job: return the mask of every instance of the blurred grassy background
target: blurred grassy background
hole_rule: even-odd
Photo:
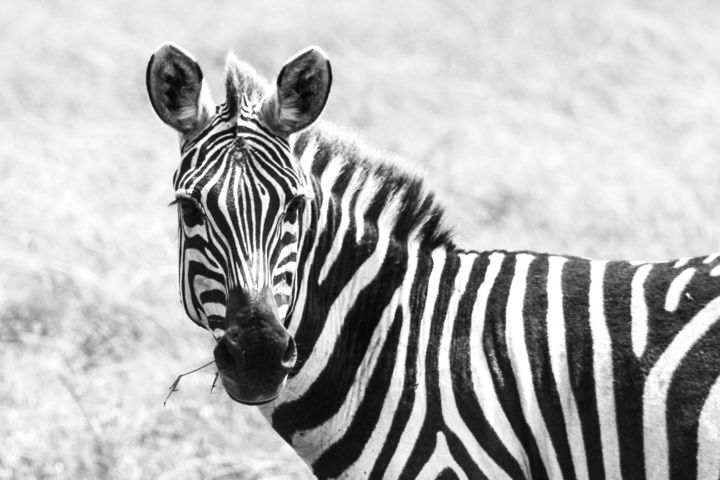
[[[176,213],[165,205],[171,200],[171,176],[178,160],[176,136],[156,118],[145,96],[144,70],[151,51],[164,40],[173,40],[196,54],[220,102],[224,57],[229,47],[273,79],[287,57],[309,44],[319,44],[332,58],[335,81],[325,118],[361,132],[368,142],[406,159],[411,168],[424,172],[457,226],[460,245],[477,248],[533,249],[607,258],[666,258],[720,251],[720,191],[720,3],[710,1],[600,2],[506,0],[396,3],[376,1],[170,2],[116,0],[103,2],[44,1],[4,3],[0,23],[0,357],[0,478],[92,479],[306,478],[309,474],[293,452],[276,437],[255,409],[233,405],[222,392],[209,393],[212,369],[185,378],[165,409],[161,402],[174,377],[211,359],[210,338],[185,318],[176,297]]]

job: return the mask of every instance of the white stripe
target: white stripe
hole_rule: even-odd
[[[205,311],[203,315],[197,311],[192,301],[193,296],[192,292],[195,287],[194,282],[200,277],[196,276],[191,279],[189,275],[190,264],[194,262],[200,263],[210,270],[216,272],[218,271],[212,265],[208,264],[206,256],[201,252],[196,249],[186,249],[182,248],[183,254],[181,258],[182,262],[181,283],[180,287],[183,291],[181,296],[185,309],[189,312],[196,312],[199,321],[209,330],[209,324],[207,319],[207,315],[212,315],[212,312]],[[198,299],[201,292],[196,291]],[[201,277],[206,281],[206,277]],[[224,317],[224,309],[222,314]],[[225,290],[223,285],[222,290]]]
[[[673,375],[690,348],[698,341],[717,320],[720,316],[720,296],[709,303],[688,322],[676,336],[655,364],[649,373],[645,383],[643,398],[643,428],[646,477],[652,479],[667,478],[669,470],[668,463],[668,444],[666,419],[667,397]]]
[[[224,318],[226,311],[226,305],[222,303],[212,302],[207,302],[202,305],[203,310],[207,317],[214,316]]]
[[[494,252],[489,257],[489,261],[483,282],[479,288],[473,311],[470,334],[470,356],[472,368],[472,383],[479,405],[499,439],[515,460],[528,479],[530,475],[530,464],[526,453],[516,435],[497,396],[494,386],[491,370],[488,364],[483,342],[483,335],[486,318],[486,310],[488,298],[500,271],[504,257],[502,253]]]
[[[391,383],[384,399],[379,418],[361,454],[352,466],[343,473],[340,478],[351,480],[368,477],[380,453],[392,424],[396,411],[404,389],[405,379],[407,347],[409,339],[411,308],[411,296],[413,282],[417,267],[419,245],[412,242],[408,248],[408,265],[402,288],[401,301],[403,318]]]
[[[218,243],[222,244],[222,248],[216,248],[220,253],[226,265],[231,265],[230,259],[226,257],[228,252],[232,251],[234,246],[239,244],[234,234],[234,229],[232,232],[232,238],[227,238],[226,233],[219,229],[214,217],[211,216],[206,218],[208,225],[206,229],[209,243],[213,243],[213,239]],[[208,194],[211,185],[221,184],[222,191],[221,196],[224,199],[227,194],[228,184],[230,180],[229,176],[222,178],[225,168],[225,158],[220,168],[218,168],[211,180],[204,186],[201,195],[201,204],[208,205]],[[231,278],[226,278],[226,282],[231,285],[239,283],[232,278],[235,269],[231,267],[230,272],[221,272],[223,276]],[[219,207],[223,216],[230,221],[230,217],[227,211],[227,206],[224,202],[220,202]],[[243,255],[236,259],[243,268],[246,267]],[[232,200],[237,204],[235,195]],[[209,238],[212,234],[213,238]],[[214,162],[207,162],[211,164]]]
[[[324,282],[330,269],[335,262],[342,248],[347,231],[349,227],[351,218],[350,211],[350,204],[356,190],[361,179],[362,170],[358,169],[354,172],[346,188],[341,201],[341,216],[340,223],[334,237],[332,246],[326,257],[323,265],[319,274],[318,283]],[[361,218],[356,216],[355,218]]]
[[[317,151],[317,141],[314,135],[311,135],[309,140],[304,150],[301,155],[299,162],[302,169],[307,175],[310,175],[312,169],[312,165]]]
[[[720,477],[720,377],[715,382],[708,395],[700,413],[698,428],[698,447],[697,464],[698,468],[697,475],[698,480],[718,480]]]
[[[235,176],[232,190],[230,186],[231,176],[227,175],[223,178],[220,193],[220,198],[228,198],[228,192],[232,191],[232,214],[226,202],[219,202],[218,208],[228,225],[234,225],[233,219],[237,214],[238,205],[250,205],[244,197],[245,189],[240,187],[239,175]],[[236,248],[242,253],[244,240],[238,237],[235,227],[230,229],[230,236],[217,225],[216,219],[211,217],[207,220],[213,226],[212,230],[218,233],[217,239],[223,244],[223,248],[218,249],[222,252],[232,252]],[[230,284],[240,284],[240,279],[244,271],[248,270],[247,260],[244,255],[238,255],[235,259],[225,258],[226,265],[230,265]],[[203,202],[207,205],[209,192],[220,183],[221,178],[225,171],[224,163],[223,168],[219,168],[212,180],[205,185],[202,192]],[[243,202],[238,201],[238,193],[243,197]],[[247,230],[242,224],[240,234]],[[255,285],[247,284],[242,287],[255,287]],[[235,269],[239,270],[239,273],[234,273]],[[245,278],[246,282],[250,280]]]
[[[648,314],[645,296],[645,291],[644,284],[649,274],[653,267],[650,263],[636,269],[631,285],[631,335],[633,351],[636,357],[639,358],[643,355],[647,342],[648,324]]]
[[[685,266],[691,259],[690,257],[685,257],[678,259],[673,266],[673,268],[681,268]]]
[[[680,273],[671,283],[666,296],[665,311],[672,312],[676,311],[679,305],[683,291],[692,278],[696,270],[693,268],[688,268]]]
[[[294,336],[296,333],[303,316],[309,282],[309,276],[311,269],[309,267],[315,259],[317,252],[317,248],[319,235],[315,235],[314,243],[308,255],[308,259],[306,261],[306,267],[303,271],[303,276],[302,280],[295,279],[295,282],[300,281],[298,290],[295,299],[296,303],[287,329],[290,334]]]
[[[291,444],[295,450],[303,459],[309,465],[313,464],[328,448],[343,437],[365,396],[369,380],[375,369],[397,310],[400,290],[398,289],[385,309],[375,329],[361,364],[355,373],[351,388],[337,412],[331,417],[316,428],[296,432],[293,436]]]
[[[548,343],[551,365],[565,422],[566,432],[573,462],[576,478],[583,480],[588,478],[587,461],[583,434],[575,397],[571,384],[568,364],[565,322],[563,306],[562,273],[563,267],[567,260],[561,257],[550,257],[547,288],[548,297],[547,324]]]
[[[716,253],[714,253],[710,255],[707,256],[703,261],[704,264],[709,264],[713,262],[720,257],[720,252]]]
[[[589,320],[593,344],[593,362],[596,399],[599,419],[603,461],[606,478],[621,478],[614,385],[614,376],[612,360],[612,346],[604,312],[604,277],[606,261],[592,261],[591,266],[591,271],[589,299]]]
[[[425,379],[426,367],[426,353],[430,338],[430,327],[439,288],[439,282],[445,261],[445,249],[437,249],[432,253],[433,266],[429,277],[425,304],[419,327],[418,350],[416,364],[416,381],[417,387],[411,413],[393,456],[385,473],[385,478],[398,478],[402,471],[415,445],[424,420],[427,406]]]
[[[332,188],[343,169],[344,161],[341,157],[333,157],[328,163],[322,174],[320,182],[321,184],[321,191],[324,192],[322,202],[322,206],[318,223],[318,236],[325,230],[326,226],[327,218],[333,199],[331,193]]]
[[[383,209],[378,220],[378,229],[380,233],[375,250],[371,255],[359,268],[335,300],[329,310],[323,330],[316,341],[315,346],[299,374],[288,383],[286,390],[297,396],[302,396],[318,377],[325,368],[345,319],[346,314],[354,304],[360,291],[376,278],[385,259],[389,242],[389,237],[399,204],[399,200],[395,199]]]
[[[720,274],[720,265],[719,265],[715,267],[709,272],[710,276],[719,276]]]
[[[453,327],[456,323],[458,304],[464,292],[476,255],[462,255],[460,258],[461,264],[455,280],[451,297],[444,320],[442,334],[440,341],[438,364],[440,395],[442,412],[447,424],[451,426],[453,432],[464,446],[471,458],[475,460],[483,473],[490,478],[495,479],[510,478],[486,452],[469,429],[460,415],[453,390],[453,382],[451,374],[450,356],[458,353],[451,350]],[[458,319],[459,323],[467,319]]]
[[[297,303],[294,309],[292,318],[287,330],[291,335],[295,335],[302,319],[309,285],[309,275],[311,270],[310,265],[317,261],[317,249],[321,235],[324,230],[328,212],[332,201],[331,194],[323,195],[318,222],[317,230],[314,236],[314,242],[309,257],[306,262],[307,268],[304,269],[304,275],[297,296]],[[331,164],[327,166],[322,175],[321,180],[321,185],[324,192],[330,192],[332,186],[336,180],[341,170],[342,164],[338,160],[334,168],[330,168]],[[310,209],[305,209],[305,224],[309,224]]]
[[[430,457],[416,477],[419,480],[435,480],[438,476],[445,468],[449,468],[461,479],[467,480],[467,476],[455,461],[448,447],[445,437],[442,432],[437,432],[435,449]],[[498,477],[488,477],[493,479]]]
[[[380,186],[377,179],[369,175],[362,186],[355,203],[355,210],[353,215],[355,220],[356,228],[356,243],[360,243],[365,232],[365,222],[364,217],[366,212],[377,192]],[[397,197],[393,199],[397,202]]]
[[[553,445],[539,406],[532,378],[530,361],[525,340],[525,319],[523,313],[528,269],[534,258],[531,254],[517,254],[513,280],[511,284],[507,302],[506,323],[506,339],[509,356],[516,381],[522,409],[525,418],[535,439],[549,478],[561,478],[562,474]]]

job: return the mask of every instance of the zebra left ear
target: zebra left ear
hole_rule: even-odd
[[[332,74],[329,59],[322,50],[316,47],[309,47],[299,53],[288,61],[279,74],[275,92],[264,101],[260,113],[262,119],[267,126],[277,134],[286,136],[301,130],[313,123],[319,116],[327,101],[332,80]]]
[[[160,119],[187,137],[202,128],[209,122],[215,111],[215,105],[210,96],[208,87],[199,64],[191,55],[175,44],[168,42],[160,46],[152,56],[148,64],[146,74],[146,86],[152,105]]]

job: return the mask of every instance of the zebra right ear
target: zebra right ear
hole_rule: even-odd
[[[192,56],[173,43],[168,42],[160,46],[151,57],[147,67],[146,76],[146,85],[152,106],[161,120],[184,135],[190,135],[204,127],[213,115],[215,110],[215,105],[210,96],[209,89],[199,65]]]
[[[289,60],[278,75],[275,92],[262,103],[261,116],[265,124],[277,134],[286,136],[304,129],[315,121],[321,113],[327,101],[332,81],[332,74],[329,60],[325,53],[317,47],[308,47]]]

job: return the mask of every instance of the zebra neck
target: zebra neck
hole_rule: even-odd
[[[444,268],[445,263],[457,264],[459,254],[444,248],[426,252],[417,242],[402,246],[388,237],[380,236],[371,246],[361,251],[352,249],[353,255],[344,255],[342,251],[323,278],[324,262],[317,262],[307,292],[302,321],[295,332],[302,368],[290,381],[276,404],[263,408],[274,427],[314,469],[324,470],[324,464],[332,464],[336,455],[346,455],[341,450],[354,448],[350,439],[357,431],[374,426],[386,402],[398,402],[403,392],[403,385],[392,388],[392,381],[403,376],[407,364],[404,355],[413,354],[413,350],[397,349],[399,344],[417,343],[418,330],[424,316],[433,315],[432,298],[436,298],[442,278],[453,273]]]
[[[398,355],[397,344],[418,320],[418,306],[424,303],[424,296],[413,292],[414,284],[426,285],[432,264],[455,254],[449,231],[443,228],[442,211],[418,179],[386,164],[380,159],[366,153],[356,142],[318,130],[311,130],[295,140],[293,149],[304,171],[311,173],[315,196],[299,255],[294,308],[288,327],[297,344],[299,370],[292,375],[278,401],[261,408],[275,428],[310,465],[329,454],[327,449],[348,426],[349,418],[363,421],[357,410],[361,404],[364,412],[379,412],[390,380],[405,362],[393,359]]]
[[[453,250],[450,232],[443,227],[443,212],[420,180],[388,164],[368,151],[355,140],[344,137],[331,130],[310,129],[293,141],[293,151],[304,172],[309,173],[314,192],[310,217],[302,233],[302,245],[298,255],[298,269],[288,330],[296,337],[300,364],[309,357],[325,324],[358,314],[368,322],[378,321],[383,312],[374,308],[387,304],[393,292],[400,287],[409,257]],[[364,305],[358,298],[363,298],[369,306]]]

